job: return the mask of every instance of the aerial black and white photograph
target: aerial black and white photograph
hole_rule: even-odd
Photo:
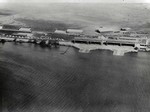
[[[0,112],[150,112],[150,0],[0,0]]]

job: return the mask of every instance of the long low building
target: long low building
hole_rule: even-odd
[[[55,30],[54,33],[59,34],[66,34],[66,31],[62,30]]]
[[[26,32],[31,33],[32,31],[30,27],[21,27],[19,30],[19,31],[24,32]]]
[[[95,38],[89,37],[91,38],[87,37],[75,37],[72,41],[72,42],[77,43],[82,43],[93,44],[91,43],[98,44],[105,44],[109,45],[107,44],[120,45],[131,46],[135,47],[138,43],[139,45],[139,38],[127,37],[111,37],[97,36],[99,37]]]
[[[33,34],[31,33],[13,33],[11,34],[1,34],[1,37],[5,37],[16,38],[32,38],[33,36]]]
[[[73,38],[72,42],[77,43],[84,43],[93,44],[91,43],[99,44],[103,44],[103,42],[106,42],[106,38],[103,36],[92,37],[88,37],[82,36],[84,37],[74,37],[74,40]]]
[[[0,28],[0,33],[6,33],[4,34],[8,33],[6,34],[17,33],[31,33],[32,31],[30,27],[23,27],[15,25],[1,25]]]
[[[133,46],[137,46],[135,45],[139,44],[139,38],[127,37],[108,37],[106,41],[106,44],[115,44],[120,45]]]

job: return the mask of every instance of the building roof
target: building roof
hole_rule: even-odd
[[[55,30],[54,33],[62,34],[66,34],[66,31],[60,30]]]
[[[3,25],[3,29],[8,30],[19,30],[20,26],[16,25]]]
[[[31,32],[31,28],[23,28],[23,27],[18,30],[20,31],[24,31]]]
[[[101,27],[96,30],[99,31],[101,33],[110,33],[108,32],[112,33],[120,30],[119,29],[118,27]]]
[[[0,25],[0,29],[3,29],[3,26]]]
[[[76,29],[67,29],[67,31],[65,32],[70,33],[82,33],[83,31],[84,30]]]

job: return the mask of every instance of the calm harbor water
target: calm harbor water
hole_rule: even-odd
[[[146,52],[134,53],[129,53],[122,57],[118,56],[113,56],[111,51],[101,51],[103,50],[92,51],[92,53],[86,54],[79,53],[78,50],[70,47],[68,51],[64,55],[63,53],[68,47],[50,48],[43,48],[37,45],[25,43],[21,44],[9,43],[0,44],[0,79],[2,83],[1,88],[1,94],[3,102],[2,105],[3,110],[7,109],[8,111],[12,112],[12,111],[16,112],[21,110],[23,112],[89,112],[149,112],[150,108],[150,53]]]

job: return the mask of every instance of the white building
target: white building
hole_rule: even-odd
[[[33,32],[31,30],[31,28],[20,28],[19,31],[29,32]]]
[[[31,33],[14,33],[12,36],[20,38],[32,38],[33,36],[33,34]]]
[[[54,33],[61,34],[66,34],[66,31],[60,30],[55,30]]]
[[[3,26],[0,25],[0,29],[3,29]]]

